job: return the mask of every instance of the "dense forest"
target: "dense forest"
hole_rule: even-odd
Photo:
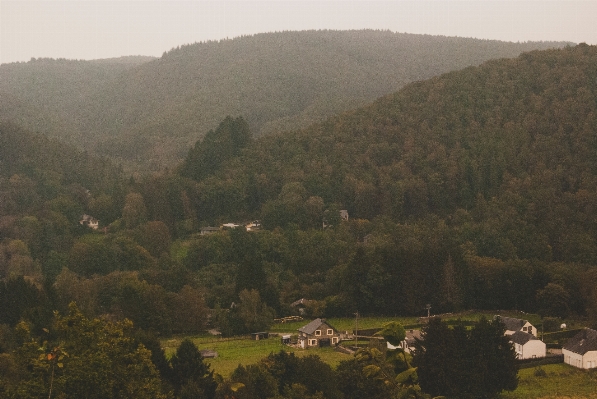
[[[563,46],[567,43],[543,42],[513,43],[472,39],[394,33],[387,31],[304,31],[261,34],[226,40],[187,45],[165,52],[161,58],[133,57],[97,61],[37,60],[0,66],[0,116],[9,118],[28,129],[61,138],[89,151],[116,159],[128,169],[143,172],[171,167],[181,160],[190,146],[228,115],[243,115],[255,136],[267,133],[302,128],[336,113],[367,104],[382,95],[394,92],[408,83],[480,63],[493,58],[514,57],[525,51]]]
[[[203,132],[176,168],[132,179],[111,162],[8,122],[0,125],[0,370],[6,371],[0,387],[16,393],[29,369],[40,373],[26,389],[44,388],[59,358],[94,341],[99,349],[116,345],[122,353],[93,352],[104,371],[122,368],[123,379],[110,380],[114,390],[132,392],[128,397],[183,396],[202,388],[216,395],[210,370],[201,368],[204,379],[191,386],[171,374],[178,360],[165,361],[153,334],[193,333],[215,327],[227,336],[265,330],[276,316],[294,315],[293,301],[307,298],[307,316],[388,315],[424,316],[429,303],[436,313],[468,309],[514,309],[554,318],[583,317],[588,325],[597,325],[597,136],[597,47],[581,44],[574,47],[529,52],[512,59],[500,59],[415,82],[364,107],[336,115],[301,130],[255,135],[255,121],[235,108]],[[331,372],[315,360],[272,359],[259,366],[237,370],[231,380],[216,384],[220,390],[267,380],[283,396],[284,385],[273,382],[276,361],[293,362],[293,367],[320,367],[322,374]],[[63,340],[71,347],[46,347],[46,357],[36,358],[36,344]],[[214,42],[166,52],[160,63],[184,55],[186,50],[218,45]],[[347,364],[332,372],[344,372],[346,380],[362,376]],[[331,385],[325,397],[351,397]],[[99,229],[86,226],[84,215],[99,219]],[[202,227],[230,225],[205,236]],[[72,382],[57,374],[57,384],[63,388]],[[129,72],[156,62],[127,66]],[[256,232],[241,227],[255,221]],[[318,393],[305,391],[302,397],[317,398]],[[149,382],[144,387],[135,385],[139,377]],[[188,347],[183,355],[193,357],[193,347]],[[88,341],[72,339],[81,333]]]

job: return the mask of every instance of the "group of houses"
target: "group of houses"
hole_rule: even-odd
[[[547,356],[546,344],[537,337],[537,329],[527,320],[501,316],[495,316],[504,324],[506,329],[505,334],[513,345],[518,359],[525,359],[542,358]],[[597,331],[585,328],[569,339],[562,349],[564,362],[578,368],[588,369],[597,367]],[[324,319],[318,318],[298,329],[298,347],[305,349],[312,347],[333,346],[339,344],[342,337],[341,333]],[[414,348],[415,340],[422,339],[421,330],[407,330],[405,338],[398,346],[409,354]],[[392,349],[398,348],[387,344]]]
[[[200,235],[207,235],[223,230],[228,230],[232,229],[243,228],[247,231],[255,231],[260,229],[261,225],[259,221],[255,220],[244,224],[231,223],[227,223],[220,225],[220,227],[205,226],[200,228]]]

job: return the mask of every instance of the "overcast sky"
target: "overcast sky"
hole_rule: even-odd
[[[384,1],[352,0],[289,1],[273,0],[216,1],[76,0],[56,1],[0,0],[0,63],[27,61],[33,57],[44,57],[78,59],[92,59],[116,57],[127,55],[147,55],[158,56],[178,45],[272,31],[318,29],[388,29],[395,32],[469,37],[510,41],[566,41],[597,44],[597,0],[519,1],[493,0],[459,1],[452,0]]]

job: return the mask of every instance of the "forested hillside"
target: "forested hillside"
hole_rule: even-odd
[[[511,43],[471,39],[394,33],[387,31],[305,31],[260,34],[228,40],[187,45],[167,52],[159,59],[148,62],[147,58],[135,57],[97,62],[54,60],[37,60],[26,63],[2,65],[0,69],[0,93],[14,99],[0,107],[1,116],[34,130],[63,138],[78,146],[119,160],[129,169],[145,172],[170,167],[183,158],[188,148],[227,115],[242,115],[249,124],[254,135],[301,128],[338,112],[364,105],[382,95],[394,92],[408,83],[480,63],[492,58],[515,57],[524,51],[564,46],[565,42]]]
[[[128,69],[154,59],[150,57],[142,57],[125,57],[93,61],[83,61],[59,59],[33,59],[26,63],[4,64],[0,66],[0,120],[13,122],[29,130],[43,133],[49,136],[65,140],[80,147],[86,147],[87,143],[83,121],[87,112],[86,106],[92,97],[107,84]]]
[[[361,238],[369,233],[369,255],[364,252],[351,281],[343,290],[357,290],[351,295],[380,310],[385,308],[400,286],[407,301],[420,297],[412,311],[423,305],[426,294],[440,303],[466,286],[470,306],[539,309],[537,293],[550,281],[558,284],[550,289],[559,290],[562,310],[595,303],[593,284],[597,261],[597,225],[593,214],[597,201],[597,159],[595,135],[597,128],[597,48],[585,45],[572,48],[527,53],[515,59],[494,61],[411,85],[364,108],[336,117],[292,135],[272,135],[255,141],[216,173],[199,181],[196,191],[196,214],[199,221],[260,218],[269,230],[277,227],[309,229],[321,226],[321,213],[347,209]],[[403,309],[410,306],[396,299],[395,305]],[[309,268],[315,260],[305,261],[301,267]],[[181,171],[189,170],[190,156]]]

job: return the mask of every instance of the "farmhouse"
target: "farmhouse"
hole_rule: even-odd
[[[510,337],[510,342],[512,342],[518,359],[540,358],[546,356],[546,344],[531,334],[523,331],[515,331]]]
[[[298,343],[301,348],[306,349],[307,347],[320,346],[329,346],[338,344],[340,336],[337,330],[323,319],[317,318],[306,325],[298,329],[299,334],[298,337]]]
[[[505,325],[506,329],[505,335],[512,335],[517,331],[521,331],[530,334],[537,338],[537,329],[530,323],[526,320],[500,316],[498,315],[494,317],[499,319]]]
[[[562,348],[562,353],[564,356],[564,362],[571,365],[579,368],[588,369],[597,367],[597,331],[587,328],[585,328],[569,340]]]

